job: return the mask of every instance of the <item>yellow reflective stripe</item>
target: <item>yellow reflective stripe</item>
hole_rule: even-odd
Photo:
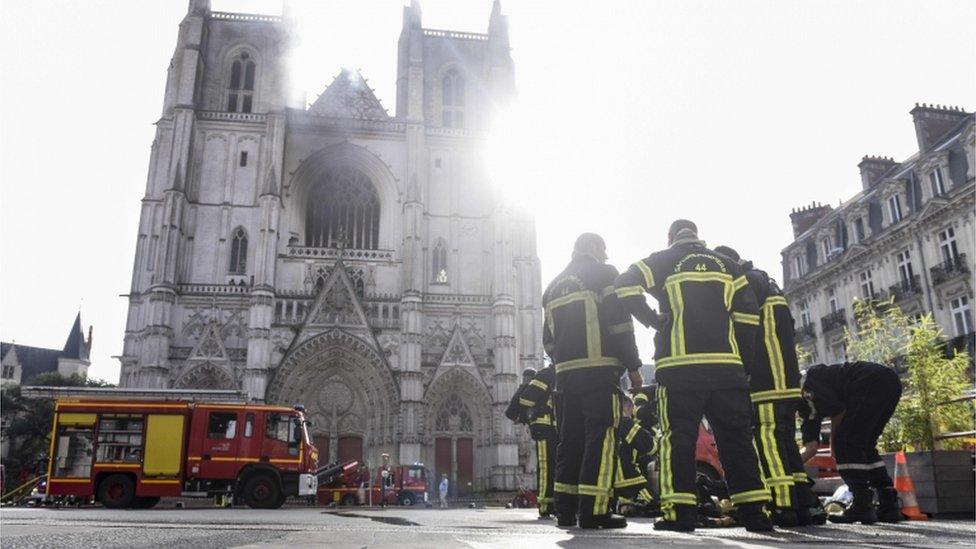
[[[759,433],[763,451],[761,455],[766,466],[764,473],[768,486],[770,485],[769,480],[775,478],[782,478],[787,476],[786,470],[780,458],[775,436],[775,430],[776,424],[773,404],[767,403],[758,405],[759,417]],[[776,505],[782,507],[789,507],[788,491],[784,494],[777,492]]]
[[[614,460],[616,447],[615,435],[619,424],[620,405],[618,394],[614,393],[611,397],[613,420],[612,424],[607,427],[604,435],[600,466],[596,480],[598,484],[594,487],[603,493],[588,494],[582,490],[588,485],[580,485],[580,495],[594,495],[593,515],[602,515],[609,511],[609,497],[612,491],[613,485]]]
[[[683,321],[684,309],[683,299],[679,285],[675,284],[666,283],[666,289],[672,310],[673,320],[670,337],[671,341],[671,355],[677,356],[685,354]]]
[[[614,293],[615,292],[613,284],[608,286],[604,287],[602,291],[601,292],[601,298],[605,298]]]
[[[753,403],[757,403],[781,400],[795,399],[801,397],[801,388],[792,388],[794,389],[773,390],[769,390],[753,392],[750,396]]]
[[[762,305],[762,307],[771,307],[780,305],[783,306],[788,306],[787,300],[783,296],[775,295],[767,298]]]
[[[599,297],[595,292],[588,290],[579,290],[559,297],[552,300],[548,303],[547,307],[553,309],[571,304],[578,301],[591,301],[595,302],[599,301]]]
[[[662,494],[661,498],[662,502],[675,503],[680,504],[693,505],[697,505],[697,495],[690,493],[670,493],[666,495]]]
[[[612,357],[600,357],[596,358],[589,358],[575,359],[555,364],[555,370],[557,374],[579,369],[593,367],[612,367],[617,368],[622,366],[621,362],[617,359]]]
[[[642,296],[644,292],[643,288],[639,286],[627,286],[625,287],[617,288],[615,291],[615,295],[619,298],[623,298],[633,296]]]
[[[648,265],[642,260],[633,263],[641,272],[643,276],[644,280],[644,288],[649,290],[654,287],[654,279],[652,271]]]
[[[664,285],[673,284],[677,284],[683,282],[709,282],[734,283],[730,274],[718,272],[700,272],[693,271],[689,272],[681,272],[668,275]]]
[[[631,429],[628,432],[625,439],[628,444],[632,443],[634,439],[640,431],[641,427],[639,423],[635,422]]]
[[[519,404],[523,406],[531,407],[535,405],[535,401],[519,397]]]
[[[640,475],[636,477],[630,478],[626,478],[619,480],[615,482],[615,488],[624,488],[632,486],[639,485],[646,483],[646,478]]]
[[[795,482],[806,482],[809,480],[809,476],[804,472],[795,472],[794,471],[793,476]]]
[[[769,366],[772,375],[774,388],[782,390],[786,388],[785,377],[785,365],[780,342],[776,332],[776,321],[774,315],[775,311],[773,307],[764,307],[762,311],[764,319],[763,328],[764,342],[769,360]]]
[[[633,332],[634,330],[632,321],[616,324],[609,326],[608,333],[617,335],[629,332]]]
[[[744,288],[748,285],[748,281],[745,275],[742,275],[734,280],[732,283],[735,292],[737,292]]]
[[[548,473],[547,440],[537,441],[537,465],[538,477],[537,486],[539,502],[542,503],[544,499],[547,499],[548,477]]]
[[[743,365],[739,355],[732,353],[694,353],[682,356],[664,357],[656,360],[655,365],[657,369],[685,365],[708,364],[716,364]]]
[[[759,315],[748,314],[748,313],[733,312],[732,317],[733,321],[756,326],[760,326],[760,319]]]
[[[579,493],[578,485],[567,484],[558,482],[554,482],[554,491],[567,494],[572,494],[574,495]]]
[[[661,471],[660,476],[660,491],[662,503],[661,507],[665,520],[676,520],[676,512],[670,499],[676,496],[674,492],[672,473],[671,431],[668,414],[666,389],[663,385],[659,385],[657,390],[659,419],[661,429],[660,458]]]
[[[764,488],[759,490],[753,490],[732,494],[731,499],[734,504],[740,504],[756,502],[762,502],[769,501],[771,498],[768,492]]]
[[[534,386],[542,390],[543,391],[548,391],[548,385],[540,380],[536,379],[534,379],[529,382],[529,385]]]
[[[642,403],[644,403],[648,401],[648,396],[643,393],[639,393],[633,397],[635,404]]]
[[[599,487],[600,486],[580,484],[578,487],[578,495],[593,496],[598,499],[602,497],[606,497],[610,495],[607,489]],[[596,514],[604,514],[602,513],[593,513]]]
[[[585,300],[585,316],[588,357],[592,359],[602,357],[602,346],[599,313],[597,302],[593,300]]]
[[[552,422],[548,415],[543,415],[531,421],[531,425],[552,425]]]

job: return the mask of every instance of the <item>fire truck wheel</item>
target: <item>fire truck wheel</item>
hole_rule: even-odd
[[[353,494],[347,494],[341,498],[341,505],[346,506],[355,506],[359,504],[357,496]]]
[[[98,487],[98,499],[106,508],[126,508],[131,507],[135,500],[135,487],[132,479],[129,475],[117,474],[109,476],[102,480]]]
[[[245,502],[249,507],[257,509],[273,509],[281,506],[284,500],[281,496],[281,490],[276,479],[269,475],[265,474],[255,474],[245,482],[243,490],[243,497]]]
[[[414,494],[408,492],[401,495],[400,500],[400,504],[403,506],[413,506],[415,503],[415,498]]]

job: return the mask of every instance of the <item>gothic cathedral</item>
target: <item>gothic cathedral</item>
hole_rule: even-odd
[[[359,458],[375,465],[386,452],[394,463],[424,462],[435,474],[448,473],[458,491],[516,488],[520,438],[502,413],[524,367],[541,367],[541,282],[533,219],[508,207],[489,184],[483,163],[486,128],[493,110],[514,97],[514,78],[506,18],[495,0],[486,34],[423,29],[418,1],[404,7],[398,50],[396,116],[390,116],[357,71],[342,70],[310,106],[288,89],[287,60],[291,49],[289,12],[280,17],[212,11],[208,0],[190,0],[167,76],[164,104],[152,148],[133,271],[120,381],[126,387],[240,389],[260,401],[307,406],[321,462]]]

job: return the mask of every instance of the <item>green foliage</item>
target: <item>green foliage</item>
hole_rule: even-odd
[[[846,347],[849,360],[864,360],[904,368],[906,375],[901,376],[904,389],[902,399],[880,439],[881,446],[887,451],[947,449],[960,447],[965,443],[960,439],[937,442],[934,435],[945,432],[973,430],[973,410],[970,402],[945,403],[962,395],[970,386],[967,371],[970,357],[965,353],[958,353],[950,358],[944,355],[943,333],[929,314],[916,320],[908,317],[892,302],[872,303],[857,301],[854,305],[856,331],[845,330]]]
[[[5,419],[10,418],[2,436],[12,442],[9,457],[5,461],[8,486],[14,487],[21,467],[34,471],[39,455],[48,453],[50,442],[50,434],[53,418],[53,401],[45,399],[31,399],[23,397],[20,385],[12,385],[3,388],[0,392],[0,408]],[[64,376],[57,373],[44,373],[32,378],[30,386],[77,386],[108,387],[113,385],[100,380],[89,379],[80,375]]]

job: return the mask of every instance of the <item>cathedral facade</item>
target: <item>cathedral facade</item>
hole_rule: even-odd
[[[289,90],[287,64],[292,43],[288,11],[281,17],[212,11],[207,0],[191,0],[168,72],[163,110],[152,147],[130,292],[120,384],[127,387],[241,389],[260,401],[306,406],[322,462],[350,458],[377,464],[385,452],[393,463],[423,462],[437,475],[448,473],[459,492],[517,487],[520,436],[502,414],[524,368],[542,366],[540,279],[533,219],[510,208],[489,183],[482,158],[491,113],[514,96],[514,76],[506,21],[496,0],[486,35],[423,28],[419,3],[405,6],[398,48],[396,114],[388,114],[358,71],[342,70],[310,106]]]

